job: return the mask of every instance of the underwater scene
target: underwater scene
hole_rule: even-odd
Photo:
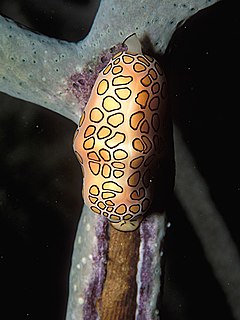
[[[237,121],[238,109],[238,52],[236,48],[239,38],[237,10],[227,1],[219,1],[194,14],[195,0],[190,1],[191,13],[184,15],[190,19],[179,18],[189,4],[181,0],[172,2],[172,9],[167,14],[177,18],[171,20],[176,26],[165,47],[154,39],[161,39],[165,21],[156,19],[156,14],[163,1],[148,1],[157,8],[148,9],[148,2],[98,0],[53,0],[46,2],[38,0],[0,1],[0,68],[0,283],[2,319],[33,320],[116,320],[198,320],[203,319],[240,320],[240,236],[238,222],[240,187]],[[34,40],[30,39],[32,46],[18,51],[22,44],[8,19],[15,21],[18,29],[25,35],[22,25],[44,42],[42,35],[60,40],[53,49],[35,50]],[[20,74],[17,68],[7,68],[5,64],[5,51],[12,37],[16,37],[14,49],[7,61],[24,63]],[[43,74],[43,65],[35,67],[44,54],[54,61],[53,75]],[[126,30],[133,30],[125,36],[124,25],[112,30],[108,14],[127,24]],[[32,67],[26,87],[22,75],[31,56]],[[67,76],[69,81],[64,84],[66,91],[52,80]],[[152,12],[155,18],[146,14],[137,22],[138,10]],[[104,26],[97,40],[92,33],[97,30],[98,23]],[[85,37],[89,37],[78,52],[74,46]],[[100,15],[93,21],[102,4],[106,16]],[[112,44],[111,34],[115,32],[119,38]],[[36,89],[36,96],[28,91],[32,84]],[[138,40],[126,41],[134,33]],[[87,46],[94,50],[91,56],[87,54]],[[54,97],[43,102],[43,95]],[[127,18],[128,10],[137,13]],[[69,110],[64,110],[66,101],[71,106]],[[81,59],[87,67],[81,71]],[[18,82],[15,90],[14,71]],[[99,45],[102,53],[97,57],[97,51]],[[60,69],[67,59],[66,69]],[[111,40],[103,41],[108,33]],[[59,52],[61,45],[66,51]],[[170,138],[164,138],[166,131]]]

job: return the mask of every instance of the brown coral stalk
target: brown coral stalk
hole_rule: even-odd
[[[116,319],[114,320],[127,319],[134,319],[135,315],[136,307],[137,285],[136,281],[137,267],[139,255],[140,235],[139,231],[128,233],[118,231],[110,226],[110,235],[108,256],[107,269],[107,273],[101,297],[97,304],[97,309],[101,320]]]

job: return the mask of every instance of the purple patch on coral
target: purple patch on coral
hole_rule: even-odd
[[[81,73],[77,73],[71,76],[70,80],[69,81],[69,85],[73,94],[77,98],[80,105],[82,109],[84,109],[89,99],[90,95],[98,74],[95,72],[86,68],[87,69],[83,69]]]
[[[71,91],[78,100],[81,108],[84,109],[88,101],[91,94],[92,89],[97,78],[99,73],[106,67],[108,63],[115,54],[121,51],[126,51],[127,49],[126,45],[119,44],[109,49],[102,52],[102,53],[95,62],[89,62],[87,66],[79,73],[76,73],[71,76],[69,80],[69,87]]]
[[[157,227],[154,217],[148,216],[142,223],[140,229],[140,238],[142,245],[142,249],[140,253],[142,261],[141,262],[140,277],[139,290],[138,305],[137,320],[152,320],[152,315],[150,314],[150,310],[149,306],[152,294],[153,277],[154,271],[154,246],[157,241]]]
[[[99,217],[99,221],[96,228],[95,232],[97,239],[97,244],[94,250],[93,255],[93,268],[90,282],[85,292],[85,296],[83,310],[84,319],[89,320],[94,320],[98,319],[98,316],[96,308],[96,302],[98,298],[100,298],[102,291],[106,273],[107,258],[108,246],[108,220],[102,217]]]

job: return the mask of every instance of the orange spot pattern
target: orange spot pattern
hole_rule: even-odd
[[[80,121],[74,137],[74,150],[82,166],[84,181],[83,197],[85,202],[94,213],[105,216],[113,223],[132,220],[148,211],[152,200],[153,192],[151,183],[156,167],[156,162],[160,152],[160,146],[162,125],[161,120],[164,116],[166,103],[166,82],[165,77],[158,63],[152,58],[146,55],[138,54],[132,54],[128,52],[120,52],[112,59],[104,70],[99,75],[92,91],[91,96]]]

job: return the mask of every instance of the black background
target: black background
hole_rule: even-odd
[[[0,99],[0,290],[0,303],[1,319],[63,320],[65,316],[68,290],[68,278],[74,237],[82,206],[81,191],[81,172],[72,150],[72,137],[76,127],[72,122],[41,107],[1,94]],[[237,10],[232,1],[223,1],[193,16],[175,33],[164,58],[169,87],[171,105],[174,121],[183,134],[184,139],[195,160],[198,169],[208,185],[211,196],[230,231],[232,237],[239,249],[240,237],[238,220],[240,184],[239,177],[239,136],[238,132],[239,80],[238,64],[239,54],[239,19]],[[183,209],[179,200],[174,196],[168,215],[171,226],[167,232],[165,253],[166,259],[165,283],[162,314],[164,320],[212,319],[225,320],[233,319],[227,300],[205,256],[200,242]],[[77,41],[83,38],[88,32],[97,8],[93,1],[73,1],[53,0],[43,3],[39,0],[15,0],[13,1],[0,1],[0,12],[19,22],[47,35],[71,41]]]

